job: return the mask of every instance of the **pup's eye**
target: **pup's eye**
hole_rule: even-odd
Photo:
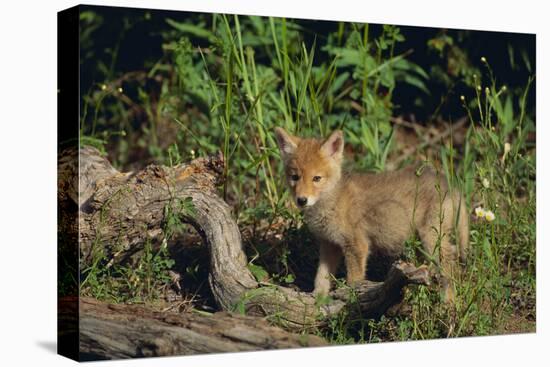
[[[297,174],[293,174],[292,176],[291,174],[291,180],[296,181],[300,180],[299,179],[299,176]]]
[[[320,176],[314,176],[313,179],[314,182],[318,182],[321,181],[322,177]]]

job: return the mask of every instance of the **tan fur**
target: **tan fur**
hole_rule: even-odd
[[[436,175],[431,169],[425,168],[418,172],[411,167],[399,171],[376,174],[342,174],[341,167],[343,156],[343,134],[337,130],[324,142],[314,139],[302,139],[288,134],[282,129],[276,128],[276,136],[284,163],[288,183],[295,199],[308,200],[302,207],[307,226],[320,243],[320,262],[315,281],[315,293],[327,294],[330,288],[330,275],[334,274],[343,255],[347,272],[347,282],[351,284],[364,279],[368,257],[370,253],[396,259],[402,253],[404,242],[416,232],[422,241],[426,253],[441,269],[443,295],[446,301],[454,300],[454,288],[451,282],[457,270],[456,264],[459,256],[464,262],[468,247],[468,218],[464,201],[459,193],[450,191],[444,178]],[[457,235],[457,246],[450,240]],[[440,251],[436,248],[440,238]]]

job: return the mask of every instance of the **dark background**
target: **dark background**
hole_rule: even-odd
[[[458,96],[473,94],[471,86],[461,80],[472,72],[482,76],[485,66],[480,59],[486,57],[499,84],[506,85],[509,91],[519,94],[529,76],[535,74],[536,68],[535,51],[537,37],[533,34],[404,26],[399,26],[406,41],[396,45],[395,54],[409,52],[407,58],[421,67],[430,77],[426,83],[429,95],[406,83],[398,84],[393,94],[394,115],[413,114],[418,121],[426,121],[438,116],[447,119],[459,116],[464,112]],[[176,37],[176,33],[166,22],[166,17],[179,21],[189,21],[210,25],[212,14],[174,11],[108,7],[82,7],[82,11],[91,10],[102,17],[101,24],[92,30],[93,39],[82,39],[82,28],[81,36],[81,91],[87,91],[96,83],[104,82],[104,74],[96,67],[99,60],[108,65],[111,61],[110,51],[118,46],[118,55],[112,69],[119,75],[154,65],[158,60],[168,57],[162,47],[164,42]],[[310,45],[317,39],[322,39],[337,29],[339,22],[315,20],[297,20],[303,28],[304,41]],[[527,102],[528,110],[534,114],[536,92],[535,81]],[[316,63],[325,61],[329,55],[318,47],[315,54]],[[382,24],[370,24],[370,34],[375,37],[382,32]],[[195,39],[194,46],[203,46],[200,39]],[[440,52],[435,45],[442,47]],[[443,40],[450,39],[451,43]]]

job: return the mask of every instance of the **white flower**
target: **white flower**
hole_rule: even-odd
[[[116,90],[120,93],[123,93],[123,89],[120,87]]]
[[[508,154],[510,152],[511,148],[511,146],[509,142],[506,142],[504,145],[504,154]]]
[[[485,220],[489,221],[487,222],[492,222],[495,218],[495,214],[491,211],[490,210],[485,212]]]
[[[488,179],[487,178],[483,178],[482,183],[482,184],[487,190],[490,186],[490,183]]]
[[[101,86],[101,90],[103,90],[103,91],[107,89],[107,85],[106,84],[102,84]]]
[[[475,211],[476,217],[481,218],[485,216],[485,210],[483,208],[479,207],[478,207],[474,209],[476,210]]]
[[[506,158],[511,149],[511,146],[509,142],[506,142],[504,145],[504,152],[501,158],[501,163],[504,164]]]
[[[482,55],[481,60],[484,64],[485,63],[487,62],[487,59],[483,56]]]
[[[495,217],[495,215],[492,211],[483,209],[482,207],[478,207],[476,208],[475,209],[475,214],[477,218],[482,218],[487,221],[490,222],[494,221]]]

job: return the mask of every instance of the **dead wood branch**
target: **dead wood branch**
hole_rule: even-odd
[[[254,317],[225,312],[220,312],[210,315],[202,313],[167,313],[157,312],[138,305],[118,305],[104,303],[91,298],[81,298],[79,305],[80,321],[79,342],[80,360],[112,359],[229,352],[292,348],[311,346],[322,346],[327,344],[322,338],[312,335],[298,335],[270,325],[267,321]],[[71,315],[72,299],[66,302],[62,299],[59,306],[62,314],[66,310],[65,317]],[[73,333],[72,337],[76,340],[77,334]]]
[[[463,117],[453,124],[449,125],[446,129],[427,140],[417,146],[408,148],[403,151],[402,154],[392,161],[392,164],[397,167],[402,162],[410,157],[416,152],[420,151],[428,147],[436,145],[441,143],[441,141],[449,137],[453,132],[457,131],[465,125],[468,121],[468,117]]]

